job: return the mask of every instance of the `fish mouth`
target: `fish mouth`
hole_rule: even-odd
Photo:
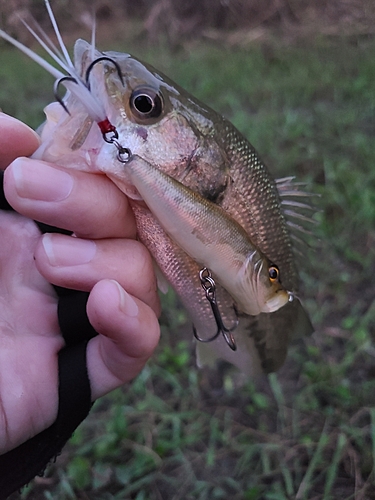
[[[264,311],[262,312],[266,312],[271,313],[276,311],[292,300],[294,300],[290,298],[293,297],[289,292],[283,289],[279,289],[281,290],[277,290],[274,296],[266,301]]]

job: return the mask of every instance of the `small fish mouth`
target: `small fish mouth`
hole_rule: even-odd
[[[265,306],[262,312],[266,312],[271,313],[276,311],[282,307],[289,302],[291,302],[294,298],[293,294],[292,293],[285,290],[279,290],[272,298],[266,301]]]

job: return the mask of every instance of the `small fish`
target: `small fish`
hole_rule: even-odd
[[[219,282],[229,293],[234,300],[239,311],[255,316],[263,312],[274,312],[287,303],[290,297],[287,291],[281,286],[278,269],[263,255],[256,249],[244,229],[220,207],[159,170],[139,157],[133,156],[126,166],[132,182],[152,213],[156,217],[167,234],[192,258],[203,266],[209,266]]]
[[[116,52],[99,52],[95,47],[94,36],[91,44],[79,39],[75,44],[73,64],[66,50],[47,0],[47,8],[59,42],[60,50],[53,46],[44,33],[33,34],[65,72],[58,70],[0,30],[0,36],[14,44],[55,76],[68,90],[64,99],[49,105],[45,109],[47,120],[40,130],[42,143],[34,157],[67,167],[105,173],[130,199],[136,219],[139,239],[147,246],[165,277],[177,292],[190,315],[197,331],[197,338],[204,340],[216,339],[209,343],[197,342],[198,365],[213,364],[218,357],[233,364],[249,375],[276,370],[284,363],[290,339],[297,335],[309,335],[314,329],[298,298],[298,274],[288,217],[306,218],[297,212],[308,205],[297,200],[302,194],[289,177],[276,183],[252,146],[230,122],[197,100],[158,71],[127,54]],[[214,298],[207,301],[201,274],[203,267],[212,271]],[[216,335],[219,317],[222,330],[232,333],[237,349],[229,349],[226,336]]]

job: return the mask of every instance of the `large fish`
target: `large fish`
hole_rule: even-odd
[[[130,198],[136,219],[139,239],[148,247],[157,265],[180,297],[194,323],[197,338],[213,342],[197,342],[198,365],[213,364],[217,358],[229,361],[247,374],[275,371],[284,363],[290,338],[313,332],[310,321],[297,296],[298,277],[290,232],[281,200],[285,195],[300,196],[300,191],[293,188],[291,179],[275,182],[252,146],[230,122],[197,100],[155,69],[124,53],[96,51],[93,43],[77,40],[74,51],[74,66],[61,42],[63,55],[53,55],[66,73],[52,67],[0,30],[0,36],[15,44],[47,69],[67,87],[68,91],[62,103],[51,103],[45,110],[47,119],[41,130],[42,144],[33,157],[68,167],[104,173]],[[298,201],[290,201],[293,207],[304,206]]]

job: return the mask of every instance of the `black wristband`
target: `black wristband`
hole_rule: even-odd
[[[86,311],[86,306],[89,295],[89,293],[85,292],[63,289],[56,287],[55,288],[59,296],[58,307],[58,317],[59,325],[63,335],[66,345],[74,345],[79,343],[84,340],[88,340],[97,335],[97,333],[90,323]]]
[[[0,172],[0,209],[3,210],[13,210],[12,208],[6,199],[5,196],[3,188],[3,179],[4,173],[1,169]]]

